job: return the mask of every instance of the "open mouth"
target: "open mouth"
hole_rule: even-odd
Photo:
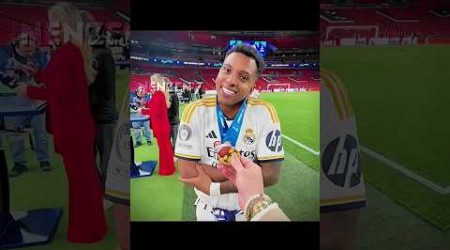
[[[232,95],[236,94],[236,92],[231,90],[224,87],[222,87],[222,90],[224,94],[228,95]]]

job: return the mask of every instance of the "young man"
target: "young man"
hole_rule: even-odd
[[[363,176],[361,170],[359,154],[359,143],[357,135],[356,123],[349,97],[339,78],[331,72],[322,69],[320,74],[321,82],[321,155],[322,159],[321,163],[320,180],[321,214],[320,222],[321,232],[321,249],[355,249],[359,212],[360,208],[365,207],[365,189]]]
[[[196,213],[198,221],[244,221],[245,217],[239,206],[236,186],[219,172],[217,168],[218,163],[215,149],[216,145],[228,142],[239,151],[241,155],[254,161],[262,168],[264,186],[270,186],[276,184],[279,178],[281,163],[284,158],[284,153],[281,142],[281,135],[280,124],[277,113],[272,105],[261,100],[256,100],[249,97],[255,87],[256,81],[263,71],[264,61],[255,49],[246,45],[237,45],[227,52],[223,65],[216,78],[216,97],[199,100],[186,107],[182,116],[175,150],[182,181],[193,186],[198,198],[196,202]]]
[[[13,43],[9,46],[0,49],[0,79],[1,83],[12,88],[20,84],[35,85],[34,75],[38,70],[42,70],[49,60],[44,52],[37,49],[37,43],[35,38],[31,32],[25,32],[17,36]],[[47,171],[52,170],[49,161],[49,136],[46,130],[45,113],[30,117],[26,116],[5,117],[5,126],[9,128],[24,128],[28,123],[33,129],[35,144],[35,153],[40,163],[41,171]],[[23,173],[28,170],[27,161],[25,158],[25,149],[24,145],[25,139],[24,135],[20,134],[7,136],[10,143],[14,165],[10,173],[10,177],[15,177]],[[17,105],[28,104],[34,101],[24,97],[17,97]]]

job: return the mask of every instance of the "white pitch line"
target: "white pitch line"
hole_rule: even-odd
[[[392,168],[413,179],[424,185],[429,188],[443,195],[450,194],[450,186],[446,187],[443,187],[417,174],[409,170],[404,166],[385,157],[363,146],[360,146],[361,151],[365,153],[376,160],[385,164]],[[285,138],[295,144],[315,155],[319,155],[321,152],[316,151],[297,141],[285,135],[281,135]]]
[[[407,176],[415,180],[433,190],[441,194],[445,195],[450,193],[450,186],[446,187],[439,186],[439,185],[409,170],[405,167],[400,164],[393,161],[367,148],[361,145],[360,150],[376,160],[381,162],[389,166]]]
[[[315,155],[319,155],[321,153],[317,151],[314,151],[314,150],[299,142],[298,142],[291,138],[285,135],[281,135],[285,138],[295,144],[301,147],[306,150]]]

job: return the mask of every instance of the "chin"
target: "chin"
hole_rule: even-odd
[[[219,102],[223,105],[229,106],[230,107],[238,105],[243,101],[243,99],[237,100],[225,100],[227,101],[221,100],[219,98]]]

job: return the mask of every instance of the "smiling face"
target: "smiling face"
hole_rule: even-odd
[[[219,104],[225,106],[230,107],[239,106],[240,102],[246,98],[254,89],[257,78],[257,66],[254,59],[245,55],[245,54],[238,52],[233,52],[225,59],[223,65],[218,74],[216,80],[216,88]]]

